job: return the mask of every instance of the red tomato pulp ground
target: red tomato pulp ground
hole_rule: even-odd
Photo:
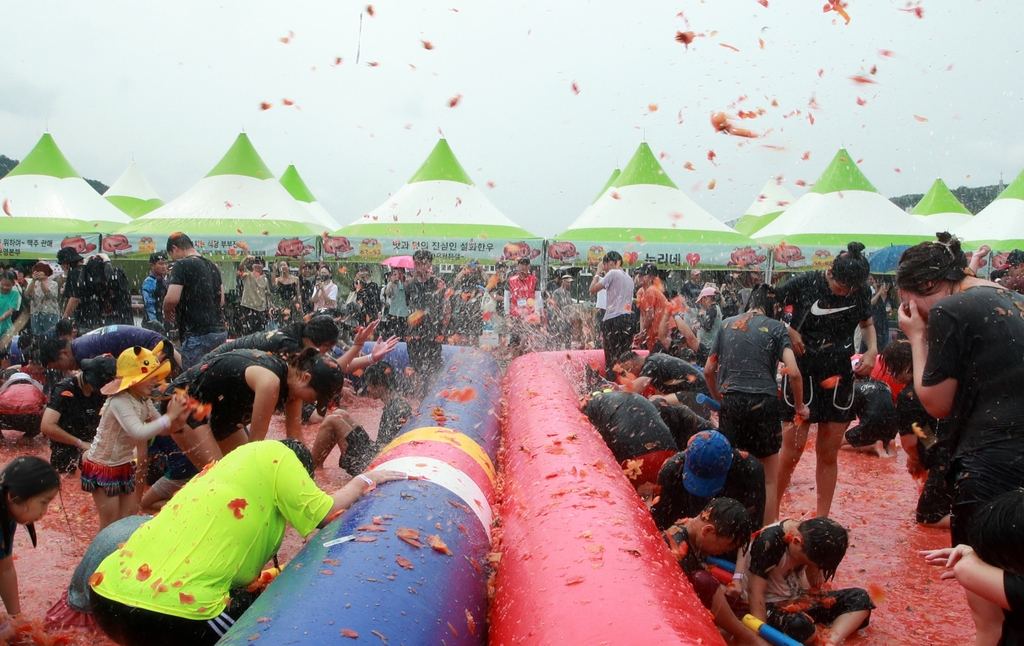
[[[851,546],[835,580],[838,587],[860,586],[870,590],[877,605],[870,627],[847,643],[864,646],[890,644],[972,644],[974,630],[963,592],[955,582],[938,581],[942,568],[926,566],[917,554],[918,550],[949,546],[949,531],[917,527],[913,517],[919,488],[905,471],[905,453],[892,460],[844,451],[840,452],[839,484],[833,506],[833,516],[851,531]],[[16,532],[14,556],[19,578],[23,611],[27,617],[41,621],[48,608],[58,599],[70,580],[71,574],[97,530],[97,517],[91,496],[81,491],[77,475],[64,479],[61,498],[57,498],[37,527],[39,546],[34,550],[24,529]],[[790,491],[783,499],[782,512],[785,517],[800,517],[814,510],[814,450],[811,442],[792,480]],[[0,448],[0,465],[25,453],[47,458],[50,452],[44,438],[22,444],[17,433],[8,432]],[[348,479],[338,467],[336,450],[327,458],[324,471],[317,471],[316,481],[324,490],[333,491]],[[379,402],[361,399],[349,410],[368,430],[377,428],[381,410]],[[64,631],[50,636],[53,644],[104,645],[113,643],[100,635]],[[289,528],[281,552],[281,561],[287,561],[302,547],[302,539]],[[283,438],[283,418],[277,416],[271,426],[270,438]],[[303,428],[306,442],[311,446],[318,426],[314,423]]]

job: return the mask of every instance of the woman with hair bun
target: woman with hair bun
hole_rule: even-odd
[[[804,449],[810,424],[818,424],[816,448],[816,515],[823,518],[829,515],[838,475],[838,452],[846,430],[853,419],[854,373],[870,376],[878,351],[870,305],[871,292],[866,282],[870,272],[868,260],[863,256],[864,244],[850,241],[846,250],[837,254],[829,270],[800,274],[773,291],[780,306],[793,305],[793,315],[789,333],[803,383],[804,404],[810,409],[810,417],[795,420],[795,408],[802,402],[794,402],[788,378],[784,379],[783,390],[784,400],[783,417],[786,422],[783,432],[777,499],[781,500]],[[854,371],[850,359],[854,353],[853,336],[858,325],[868,347]]]
[[[914,388],[920,402],[932,417],[949,419],[949,446],[951,458],[948,478],[954,490],[951,517],[952,545],[972,545],[970,527],[976,510],[1003,493],[1024,485],[1024,306],[1024,297],[995,283],[975,277],[960,246],[959,240],[943,232],[936,242],[924,242],[903,252],[895,279],[903,304],[899,312],[899,323],[911,343],[914,362]],[[997,606],[968,591],[968,598],[978,631],[977,644],[995,644],[999,638],[1002,617]]]

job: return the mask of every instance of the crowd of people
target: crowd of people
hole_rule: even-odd
[[[53,382],[40,428],[51,444],[50,461],[21,456],[0,471],[0,593],[10,618],[21,612],[12,551],[16,525],[24,525],[35,544],[34,526],[59,490],[61,474],[74,475],[94,500],[100,531],[65,595],[49,613],[73,625],[86,615],[119,644],[215,643],[254,600],[262,570],[280,546],[286,523],[307,536],[376,485],[405,475],[366,468],[400,431],[442,364],[443,344],[479,345],[485,329],[493,329],[504,359],[540,349],[603,348],[605,371],[589,367],[580,393],[584,412],[649,505],[655,523],[718,627],[744,644],[767,643],[742,620],[748,614],[802,643],[838,644],[868,623],[874,604],[865,589],[830,587],[850,543],[849,530],[831,518],[840,449],[859,450],[890,458],[900,442],[910,475],[922,482],[917,522],[951,530],[951,548],[925,553],[926,562],[945,565],[967,591],[980,645],[1011,644],[1024,637],[1024,568],[1018,559],[1024,463],[1019,378],[1024,360],[1024,299],[1015,290],[1016,264],[1001,284],[978,278],[956,239],[945,234],[905,251],[892,285],[886,277],[872,277],[862,244],[853,242],[824,270],[793,275],[771,286],[752,274],[723,274],[716,285],[695,269],[677,291],[665,290],[666,273],[647,262],[626,273],[621,255],[612,250],[594,268],[588,291],[597,301],[595,321],[573,296],[574,273],[564,271],[542,286],[528,257],[489,273],[472,260],[448,283],[436,274],[431,253],[417,250],[411,269],[393,268],[378,285],[367,265],[357,267],[345,303],[329,266],[275,264],[268,273],[262,258],[246,257],[238,264],[237,334],[230,342],[221,269],[198,253],[186,234],[173,234],[142,283],[143,325],[121,317],[123,272],[101,255],[86,261],[75,250],[61,250],[58,269],[40,261],[26,274],[0,272],[0,333],[9,341],[20,319],[25,358]],[[781,503],[814,426],[816,510],[813,518],[784,518]],[[384,404],[376,434],[362,427],[342,406],[348,382]],[[351,480],[329,495],[310,478],[334,450]],[[147,564],[161,554],[165,586],[176,577],[174,595],[154,595]],[[399,341],[406,343],[411,371],[396,371],[386,359]],[[316,412],[321,422],[310,449],[303,442],[302,424]],[[283,414],[286,440],[266,441],[274,414]],[[894,340],[888,329],[894,311],[902,333]],[[0,639],[12,636],[11,622],[0,626]]]

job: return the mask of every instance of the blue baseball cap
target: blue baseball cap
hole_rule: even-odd
[[[702,431],[694,436],[686,449],[682,480],[686,490],[693,495],[704,498],[710,498],[720,493],[724,486],[733,458],[731,443],[724,435],[716,431]]]

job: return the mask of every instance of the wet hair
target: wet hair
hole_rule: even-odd
[[[339,328],[331,316],[322,315],[312,317],[308,322],[302,324],[301,333],[301,337],[308,339],[316,346],[320,346],[327,343],[336,343],[339,333]]]
[[[640,360],[641,357],[635,352],[631,351],[627,351],[619,356],[617,359],[617,363],[621,365],[621,364],[630,363],[634,361]]]
[[[773,317],[776,304],[776,301],[768,286],[764,284],[760,284],[752,288],[747,306],[746,311],[750,311],[754,309],[760,309],[766,316]]]
[[[913,357],[911,345],[908,340],[902,339],[888,343],[881,353],[883,359],[888,372],[892,375],[899,375],[905,373],[912,372],[913,368]]]
[[[171,252],[172,248],[176,248],[183,251],[194,249],[194,245],[193,242],[189,236],[180,232],[173,232],[168,238],[166,245],[167,254]]]
[[[56,337],[67,336],[73,334],[76,328],[73,320],[68,318],[62,318],[56,323],[54,333]]]
[[[151,254],[149,258],[149,264],[152,265],[156,264],[162,260],[168,260],[168,256],[167,252],[162,251],[158,251]]]
[[[365,368],[363,372],[363,377],[364,381],[367,386],[381,386],[389,390],[393,390],[396,386],[394,368],[386,361],[380,361]]]
[[[70,340],[59,337],[50,338],[40,338],[38,341],[39,359],[41,364],[46,367],[53,363],[58,362],[61,350],[70,349]],[[62,322],[61,320],[58,325]]]
[[[318,348],[305,348],[299,353],[294,355],[287,360],[289,366],[294,368],[302,372],[312,372],[313,363],[320,354]]]
[[[1024,250],[1019,249],[1015,249],[1008,253],[1006,257],[1006,264],[1012,266],[1024,264]]]
[[[298,440],[291,438],[278,440],[293,451],[300,462],[310,477],[313,477],[315,467],[311,452],[303,443]]]
[[[429,250],[423,249],[418,249],[413,255],[414,262],[433,262],[433,254]]]
[[[947,232],[937,233],[937,242],[923,242],[904,251],[896,271],[896,286],[900,289],[923,296],[934,294],[943,282],[958,283],[969,273],[967,258],[961,249],[961,241]]]
[[[822,574],[825,581],[831,580],[835,575],[839,565],[844,557],[848,546],[848,531],[833,519],[819,517],[800,522],[799,531],[803,539],[802,549],[804,553],[811,561],[817,565]]]
[[[726,497],[720,497],[712,500],[705,506],[700,515],[701,519],[711,524],[718,535],[730,539],[737,547],[747,544],[755,528],[754,522],[746,508],[736,500]]]
[[[20,456],[8,464],[0,473],[0,528],[5,546],[12,546],[13,531],[10,527],[11,519],[8,508],[8,497],[13,502],[23,503],[34,497],[60,488],[60,479],[57,471],[49,462],[34,456]],[[30,523],[26,526],[34,548],[37,543],[34,525]]]
[[[0,281],[5,280],[14,283],[17,281],[17,277],[14,271],[6,271],[0,272]]]
[[[1019,576],[1024,575],[1024,552],[1020,549],[1024,541],[1024,489],[1019,488],[1003,494],[983,505],[976,511],[969,528],[970,543],[981,560],[988,564],[1013,573]]]
[[[853,287],[859,286],[866,281],[870,271],[870,266],[868,261],[862,254],[865,247],[862,243],[854,241],[849,243],[846,250],[839,253],[833,261],[831,267],[831,274],[833,279],[848,286]]]
[[[621,263],[623,259],[622,255],[616,251],[609,251],[604,255],[603,261],[608,262],[617,263]]]

